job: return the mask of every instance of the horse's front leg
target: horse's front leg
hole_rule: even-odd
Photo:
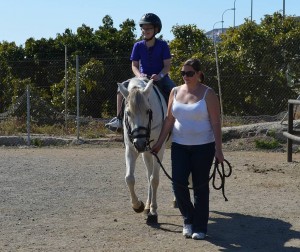
[[[160,169],[159,165],[155,159],[154,161],[152,154],[148,152],[143,154],[144,161],[147,167],[148,180],[149,184],[148,199],[147,198],[146,209],[149,207],[149,213],[147,219],[147,223],[152,224],[156,224],[157,222],[157,207],[158,209],[157,202],[157,191],[159,184],[159,169]],[[161,154],[160,158],[160,160],[162,156]]]
[[[153,162],[152,155],[151,155],[144,153],[143,156],[143,160],[145,164],[147,171],[147,177],[148,187],[147,198],[144,211],[145,214],[148,215],[150,211],[150,206],[152,202],[152,191],[151,180],[153,169]]]
[[[159,174],[160,168],[159,164],[155,158],[155,157],[152,156],[153,168],[152,175],[150,178],[150,182],[152,190],[152,195],[150,209],[150,213],[153,214],[157,214],[157,192],[159,184]],[[158,155],[158,157],[161,161],[162,163],[163,153],[161,150],[157,155]]]
[[[131,200],[132,207],[134,211],[138,213],[143,212],[144,208],[144,203],[140,200],[138,198],[135,192],[134,185],[135,187],[135,177],[134,175],[136,162],[138,155],[136,151],[131,148],[127,146],[125,151],[126,169],[125,181],[129,189]]]

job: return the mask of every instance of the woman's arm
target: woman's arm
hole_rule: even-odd
[[[220,110],[220,106],[218,98],[214,91],[210,89],[207,94],[206,99],[207,106],[210,119],[215,139],[215,147],[216,151],[215,156],[218,161],[218,162],[223,163],[224,159],[222,148],[222,132],[221,127]]]

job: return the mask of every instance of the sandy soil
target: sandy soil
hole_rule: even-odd
[[[225,150],[225,156],[233,165],[233,175],[226,180],[226,195],[230,201],[225,202],[220,191],[211,190],[211,202],[208,238],[200,242],[182,237],[182,220],[178,210],[172,207],[172,196],[170,180],[161,172],[158,201],[158,227],[147,226],[143,215],[134,213],[130,207],[129,193],[124,180],[125,171],[124,150],[119,143],[119,147],[103,146],[88,146],[61,148],[0,148],[1,165],[0,170],[0,221],[0,251],[265,251],[300,251],[300,154],[294,154],[292,163],[286,163],[286,152],[239,151]],[[136,171],[136,186],[139,197],[145,201],[146,195],[146,179],[144,166],[140,158]],[[167,148],[164,161],[165,167],[170,171],[170,150]]]

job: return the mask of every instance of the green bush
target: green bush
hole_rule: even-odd
[[[259,140],[255,140],[255,147],[261,149],[275,149],[279,147],[280,146],[279,142],[275,139],[269,140],[261,140],[257,139]]]

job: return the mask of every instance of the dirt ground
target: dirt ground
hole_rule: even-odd
[[[172,207],[172,194],[170,180],[161,172],[158,200],[158,226],[152,227],[147,225],[143,215],[135,213],[131,208],[128,190],[124,180],[125,171],[124,150],[121,143],[114,145],[104,144],[88,146],[87,145],[59,148],[16,148],[0,147],[1,162],[0,173],[0,251],[265,251],[300,251],[300,153],[294,154],[292,163],[288,163],[285,151],[272,152],[237,149],[243,145],[238,142],[225,145],[225,156],[233,165],[233,173],[226,181],[226,195],[230,201],[225,202],[220,191],[211,190],[210,216],[207,239],[202,241],[186,239],[182,236],[182,220],[178,210]],[[136,188],[139,196],[144,202],[146,198],[146,178],[144,166],[140,158],[136,170]],[[170,171],[170,150],[167,148],[163,164]]]

